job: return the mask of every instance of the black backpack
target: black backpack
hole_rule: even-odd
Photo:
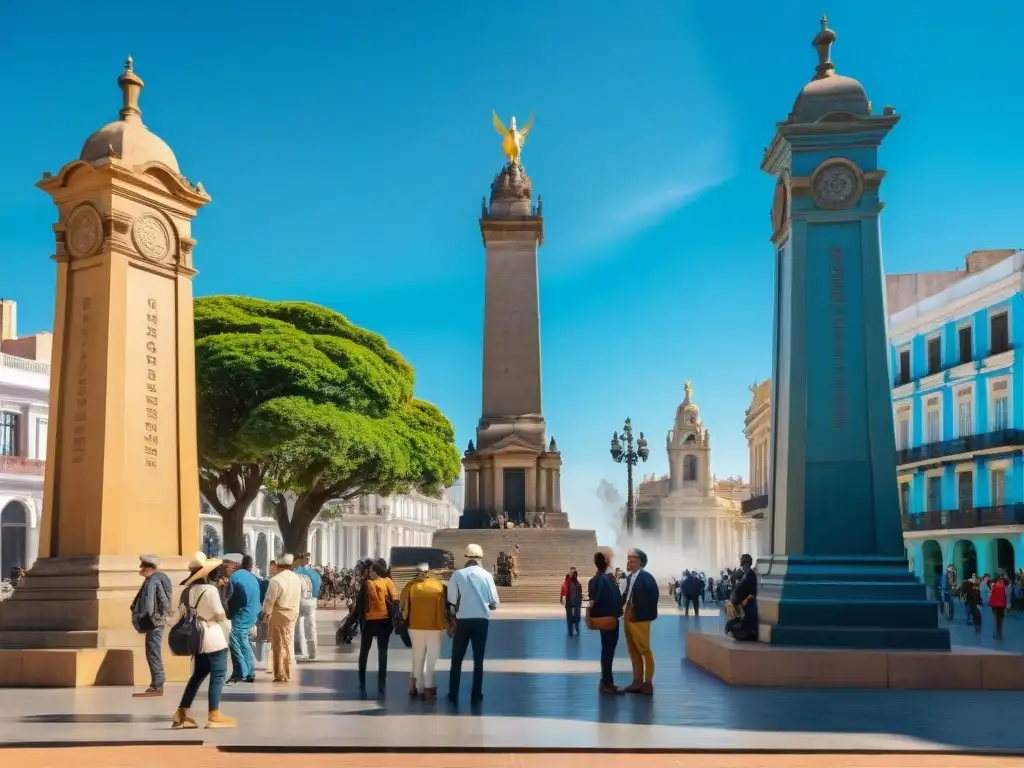
[[[198,656],[201,652],[205,628],[197,613],[198,598],[194,606],[189,601],[189,594],[192,590],[191,585],[182,596],[181,600],[185,607],[185,612],[181,619],[170,628],[168,635],[168,645],[172,654],[176,656]],[[197,589],[201,599],[202,592]]]

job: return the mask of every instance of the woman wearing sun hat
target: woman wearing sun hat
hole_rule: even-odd
[[[193,656],[193,671],[182,695],[179,706],[173,717],[172,728],[181,729],[194,729],[198,727],[196,721],[188,717],[188,712],[201,685],[208,675],[210,679],[208,696],[209,706],[207,728],[229,728],[237,726],[235,720],[220,713],[220,701],[227,673],[228,645],[231,629],[215,580],[222,561],[197,552],[189,564],[190,576],[182,582],[183,590],[177,613],[172,622],[176,624],[184,618],[187,612],[186,605],[192,608],[203,631],[200,653]]]

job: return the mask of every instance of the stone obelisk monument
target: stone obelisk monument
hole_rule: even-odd
[[[494,123],[502,139],[507,162],[492,182],[490,198],[483,201],[479,223],[486,253],[482,396],[482,410],[474,443],[470,443],[463,460],[466,473],[466,500],[460,527],[487,527],[496,516],[512,522],[543,520],[545,527],[569,527],[561,505],[560,480],[561,457],[553,438],[548,442],[542,407],[542,379],[538,267],[538,247],[544,243],[543,213],[540,195],[534,205],[532,183],[521,163],[521,149],[532,126],[532,120],[520,131],[513,117],[507,129],[495,114]]]
[[[198,499],[192,277],[191,219],[211,198],[182,175],[172,149],[142,123],[139,99],[143,86],[130,57],[118,81],[124,101],[118,119],[89,136],[78,158],[53,175],[45,174],[38,186],[52,197],[57,209],[56,238],[57,281],[47,462],[39,560],[11,599],[0,606],[0,684],[60,686],[149,683],[142,638],[131,627],[129,606],[140,584],[139,555],[150,552],[164,558],[164,571],[181,570],[198,543]],[[187,678],[187,662],[165,655],[169,680]]]

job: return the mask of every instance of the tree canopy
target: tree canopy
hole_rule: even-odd
[[[295,493],[297,500],[290,514],[282,504],[277,515],[287,549],[304,549],[308,529],[325,502],[370,493],[388,494],[416,489],[434,496],[456,480],[460,464],[452,425],[434,405],[413,398],[414,374],[412,367],[378,335],[350,323],[343,315],[321,306],[300,302],[274,302],[245,297],[213,296],[195,300],[198,435],[204,497],[225,517],[225,544],[231,547],[225,503],[210,498],[212,488],[225,484],[235,498],[246,497],[241,516],[262,483],[278,491]]]

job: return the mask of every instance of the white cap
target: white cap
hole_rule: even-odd
[[[415,568],[420,572],[429,572],[430,568],[428,563],[424,562],[420,562]]]
[[[285,554],[275,560],[278,565],[289,566],[293,565],[294,559],[293,555],[289,554]]]
[[[482,548],[476,544],[468,544],[465,550],[464,557],[467,559],[482,559],[484,555]]]

